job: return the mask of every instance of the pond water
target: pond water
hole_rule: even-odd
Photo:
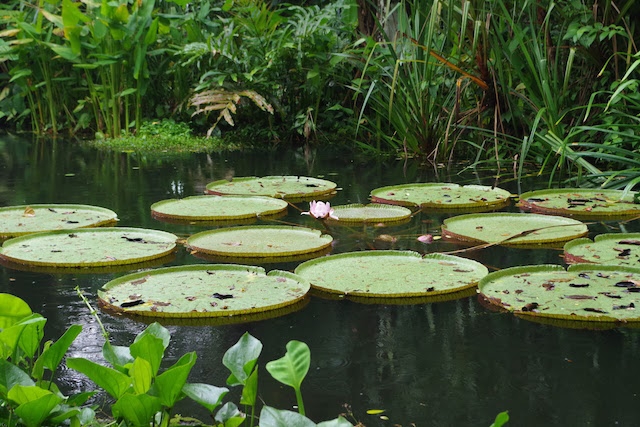
[[[488,310],[473,296],[453,301],[407,305],[364,304],[313,297],[303,309],[278,318],[228,325],[196,324],[167,326],[173,337],[164,362],[170,365],[187,351],[197,351],[198,358],[191,380],[223,386],[229,373],[221,362],[224,352],[248,331],[265,345],[259,365],[283,356],[287,341],[294,339],[308,343],[313,362],[302,389],[308,416],[317,422],[338,416],[348,404],[357,420],[368,426],[489,426],[498,412],[509,410],[512,426],[638,426],[637,409],[640,404],[640,331],[628,328],[604,330],[571,329],[536,323]],[[435,181],[497,185],[514,193],[535,189],[546,182],[534,179],[517,184],[508,173],[498,181],[492,172],[454,172],[409,161],[376,161],[319,147],[313,149],[253,154],[243,153],[140,156],[134,153],[104,153],[70,141],[38,142],[0,135],[0,206],[42,203],[82,203],[106,207],[118,213],[119,225],[165,230],[184,237],[206,228],[165,223],[152,219],[149,206],[156,201],[202,194],[206,183],[223,178],[288,174],[321,177],[337,182],[340,189],[331,204],[367,203],[370,190],[385,185]],[[108,281],[125,273],[67,275],[27,272],[0,267],[0,291],[15,294],[26,300],[34,310],[48,318],[46,336],[56,339],[70,324],[82,324],[83,331],[71,349],[70,354],[101,361],[102,336],[93,317],[74,291],[78,285],[95,304],[97,290]],[[336,242],[333,252],[387,248],[416,250],[422,253],[460,249],[451,243],[438,241],[426,246],[415,238],[424,233],[438,234],[441,221],[449,215],[420,213],[406,225],[384,228],[358,227],[331,229]],[[494,269],[534,263],[562,264],[559,250],[494,247],[462,254]],[[293,410],[294,392],[261,372],[259,389],[261,398],[270,406]],[[100,315],[115,344],[128,345],[146,324],[104,313]],[[58,378],[66,392],[76,392],[94,387],[85,377],[72,371],[63,371]],[[612,221],[589,224],[591,236],[607,231],[638,231],[637,223]],[[322,228],[321,224],[291,208],[283,221]],[[183,403],[176,411],[208,421],[206,413],[193,404]],[[170,265],[203,263],[182,249]],[[369,409],[384,409],[387,420],[365,413]],[[398,237],[394,244],[377,238],[381,233]],[[264,266],[292,270],[296,263]]]

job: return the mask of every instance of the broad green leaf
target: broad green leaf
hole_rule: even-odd
[[[463,186],[451,183],[418,183],[383,187],[375,189],[371,192],[372,201],[376,203],[385,203],[398,204],[406,206],[419,206],[423,208],[440,209],[454,209],[481,208],[496,209],[508,205],[510,198],[510,192],[496,187],[473,185]]]
[[[150,362],[143,358],[138,357],[132,364],[128,374],[132,378],[133,386],[133,390],[135,394],[145,394],[150,389],[154,374],[154,372]]]
[[[32,314],[31,308],[29,306],[25,301],[18,297],[7,293],[0,293],[0,330],[4,329],[16,323],[22,319]]]
[[[2,350],[8,353],[4,354],[5,358],[11,354],[15,355],[18,348],[25,353],[27,357],[32,359],[39,347],[44,334],[44,326],[47,320],[39,314],[35,313],[27,317],[22,319],[18,322],[6,328],[0,332],[0,342],[3,343]]]
[[[83,358],[68,358],[66,361],[67,366],[82,373],[117,400],[120,397],[130,389],[132,381],[128,375],[114,369],[103,366]]]
[[[367,205],[359,204],[352,204],[348,205],[333,206],[335,216],[338,218],[337,222],[358,223],[384,223],[404,221],[410,219],[412,213],[410,209],[404,207],[385,204],[371,204]]]
[[[163,326],[159,323],[153,322],[145,328],[145,330],[138,334],[134,340],[134,343],[142,339],[147,335],[150,335],[161,340],[163,348],[166,350],[170,343],[171,335],[168,329]]]
[[[47,348],[37,359],[32,371],[33,378],[42,379],[44,372],[44,368],[46,368],[53,372],[57,369],[67,351],[73,342],[82,330],[82,326],[78,325],[72,325],[67,330],[58,340]]]
[[[156,413],[163,408],[158,398],[147,394],[135,395],[127,393],[120,397],[116,403],[112,407],[114,417],[120,418],[124,418],[129,426],[142,427],[148,427]]]
[[[60,425],[66,422],[65,421],[77,416],[81,413],[81,409],[76,407],[71,407],[65,404],[59,404],[54,409],[49,416],[48,422],[52,425]]]
[[[478,243],[513,245],[528,245],[557,244],[586,235],[589,230],[586,225],[574,219],[550,215],[506,213],[492,213],[490,214],[468,214],[455,216],[444,220],[442,227],[443,237],[456,240]]]
[[[356,297],[377,298],[401,298],[434,296],[457,293],[476,286],[479,280],[488,273],[487,268],[478,262],[460,257],[435,253],[422,256],[418,253],[409,251],[381,251],[359,251],[328,256],[304,262],[295,269],[296,274],[308,280],[313,288],[326,292]]]
[[[509,421],[508,411],[504,411],[504,412],[499,413],[496,417],[494,422],[492,423],[490,427],[501,427]]]
[[[640,233],[609,233],[605,234],[597,235],[593,241],[587,238],[575,239],[565,244],[564,249],[564,258],[565,262],[570,264],[579,263],[588,263],[616,265],[634,267],[640,266]]]
[[[25,386],[17,385],[8,392],[8,398],[19,405],[15,410],[16,413],[27,427],[38,427],[49,416],[51,412],[59,403],[63,401],[63,398],[49,391],[36,386]]]
[[[634,197],[639,193],[635,192],[626,192],[621,190],[583,189],[577,188],[563,188],[559,189],[552,189],[532,191],[521,194],[518,206],[522,209],[540,213],[560,215],[586,219],[626,217],[640,215],[640,204],[634,203]]]
[[[12,262],[36,266],[73,267],[92,267],[138,263],[168,255],[175,251],[177,236],[163,231],[135,228],[114,227],[103,228],[51,231],[22,236],[7,240],[2,247],[0,254],[6,259]]]
[[[35,385],[34,381],[24,371],[14,364],[0,358],[0,397],[6,397],[8,392],[15,386],[19,385],[26,386],[31,386]]]
[[[315,178],[300,176],[267,176],[262,178],[254,177],[246,177],[234,178],[230,181],[226,180],[220,180],[209,183],[206,187],[207,193],[217,195],[235,195],[268,196],[285,199],[289,201],[299,201],[325,197],[331,195],[335,190],[337,185],[330,181]]]
[[[191,352],[184,355],[172,366],[160,375],[157,376],[154,385],[154,392],[159,398],[162,405],[169,408],[173,407],[177,401],[181,398],[182,389],[186,382],[189,374],[196,361],[197,356],[195,352]]]
[[[318,423],[316,427],[353,427],[353,424],[351,423],[341,416],[339,418]]]
[[[301,393],[301,385],[308,372],[310,365],[310,350],[306,343],[294,340],[287,343],[285,355],[281,358],[267,363],[266,368],[273,378],[281,382],[294,388],[300,413],[304,415],[305,411]]]
[[[256,364],[263,347],[261,342],[252,336],[247,332],[231,347],[226,351],[223,357],[223,365],[228,368],[231,374],[227,380],[227,384],[231,386],[244,385]]]
[[[201,405],[205,407],[208,411],[213,412],[221,403],[223,398],[229,391],[229,389],[225,387],[217,387],[212,385],[201,383],[188,383],[183,386],[182,391],[190,398]]]
[[[150,373],[153,378],[156,375],[159,369],[164,353],[165,348],[161,339],[149,334],[147,334],[136,340],[130,347],[130,351],[132,356],[137,359],[141,358],[145,360],[149,363]]]
[[[333,241],[332,237],[317,230],[304,227],[276,225],[278,226],[245,226],[224,228],[197,233],[188,238],[186,244],[191,250],[207,255],[213,255],[221,257],[241,257],[245,258],[252,257],[260,258],[281,257],[319,252],[330,247]]]
[[[264,406],[261,411],[260,416],[260,427],[314,427],[317,425],[305,416],[298,413],[286,410],[280,410],[268,406]]]
[[[522,316],[561,319],[576,321],[615,322],[640,322],[640,268],[601,265],[575,264],[566,270],[558,265],[546,265],[514,267],[491,273],[479,282],[479,292],[486,301]]]
[[[240,425],[245,421],[246,415],[238,410],[237,406],[231,402],[227,402],[216,414],[214,418],[217,422],[223,423],[224,427],[236,427]]]
[[[242,391],[240,402],[243,405],[254,406],[257,404],[258,382],[258,369],[254,369],[253,371],[246,380],[243,386]]]
[[[126,373],[127,369],[124,366],[131,363],[135,360],[131,355],[129,347],[123,346],[115,346],[111,344],[107,339],[103,346],[102,354],[106,361],[112,365],[116,369],[121,372]]]
[[[187,266],[170,267],[136,273],[120,277],[109,282],[97,293],[104,308],[119,312],[132,313],[152,317],[168,317],[183,318],[228,316],[273,310],[293,304],[305,298],[310,288],[307,281],[291,273],[275,270],[268,274],[260,267],[238,265],[199,264]],[[165,286],[166,283],[173,283],[177,286]]]
[[[210,221],[239,220],[277,214],[286,210],[289,204],[285,201],[271,197],[257,196],[210,196],[193,196],[182,199],[170,199],[154,203],[151,207],[152,215],[158,219],[167,219],[197,221]]]

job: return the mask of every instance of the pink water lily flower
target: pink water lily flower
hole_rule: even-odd
[[[336,220],[339,218],[334,214],[334,209],[332,209],[329,202],[316,201],[312,201],[308,212],[302,212],[301,215],[310,215],[317,219],[323,219],[330,218]]]

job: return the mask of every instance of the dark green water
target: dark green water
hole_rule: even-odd
[[[640,332],[623,328],[600,331],[562,328],[539,324],[487,310],[473,297],[454,301],[413,305],[368,305],[314,298],[300,311],[270,320],[222,326],[201,325],[168,326],[173,336],[165,361],[169,365],[186,352],[195,350],[199,357],[191,380],[223,386],[229,373],[221,364],[222,355],[246,330],[265,344],[259,365],[282,356],[289,339],[305,340],[312,352],[312,367],[302,389],[308,414],[315,422],[336,417],[348,403],[357,419],[368,426],[488,426],[499,411],[509,410],[512,426],[639,426],[640,393]],[[207,182],[232,176],[292,174],[320,177],[336,181],[341,189],[331,204],[366,203],[370,191],[376,187],[401,183],[442,181],[491,185],[497,183],[491,174],[454,173],[412,163],[370,161],[321,149],[280,153],[166,156],[142,157],[134,154],[98,152],[70,142],[33,142],[0,136],[0,206],[45,203],[82,203],[106,207],[119,213],[119,225],[159,229],[186,236],[204,228],[174,225],[152,220],[149,207],[155,201],[201,194]],[[85,327],[70,353],[100,361],[103,341],[95,321],[73,290],[79,285],[94,302],[97,289],[120,274],[62,275],[26,272],[0,267],[0,291],[22,296],[35,310],[48,318],[47,337],[56,338],[71,324],[78,323]],[[336,243],[333,253],[374,248],[412,249],[422,252],[449,251],[458,247],[442,241],[427,246],[414,239],[425,232],[437,233],[445,215],[417,215],[410,224],[394,228],[333,230]],[[463,254],[487,265],[491,269],[534,263],[561,263],[560,251],[494,248]],[[260,378],[260,395],[268,405],[291,410],[296,401],[292,390],[277,383],[264,371]],[[102,319],[116,344],[127,345],[146,325],[129,319],[102,314]],[[76,392],[94,387],[82,376],[67,370],[59,377],[65,391]],[[610,222],[590,225],[591,234],[617,230],[638,231],[638,224]],[[535,189],[535,182],[524,182],[521,189],[507,176],[496,184],[515,193]],[[286,221],[320,227],[318,223],[290,208]],[[180,250],[172,265],[203,262]],[[177,409],[185,415],[207,416],[198,408],[185,403]],[[394,245],[374,240],[380,233],[400,236]],[[388,422],[366,413],[366,409],[385,409]],[[295,269],[295,264],[267,266],[267,268]]]

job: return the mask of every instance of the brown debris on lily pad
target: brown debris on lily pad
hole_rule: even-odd
[[[617,266],[576,264],[571,266],[566,271],[562,266],[554,265],[525,266],[509,268],[491,273],[481,280],[478,286],[480,295],[489,303],[524,317],[539,317],[577,321],[616,322],[640,322],[640,268],[621,267]]]
[[[116,213],[108,209],[96,206],[67,204],[34,204],[32,205],[11,206],[0,208],[0,239],[10,238],[37,232],[104,226],[115,224],[118,219]]]
[[[331,197],[336,191],[337,184],[331,181],[317,178],[301,176],[267,176],[265,177],[240,177],[229,180],[219,180],[207,184],[205,192],[208,194],[219,195],[240,195],[263,196],[273,197],[290,201],[301,201]]]
[[[433,209],[456,210],[465,209],[476,210],[480,209],[493,210],[507,206],[510,200],[510,192],[499,188],[479,185],[462,185],[451,183],[417,183],[382,187],[371,191],[371,198],[373,202],[380,203],[395,204],[405,206],[417,206],[423,209]]]
[[[303,278],[288,272],[275,270],[266,274],[264,269],[255,266],[211,264],[198,264],[185,266],[170,267],[140,272],[117,278],[109,282],[98,292],[99,302],[102,308],[109,311],[151,317],[184,318],[209,318],[233,316],[264,312],[283,308],[299,302],[304,299],[310,288],[309,283]]]
[[[552,189],[532,191],[521,194],[518,205],[521,209],[537,213],[567,216],[578,218],[602,218],[606,219],[619,218],[640,215],[640,204],[634,203],[638,193],[619,190],[588,189],[574,188],[562,188],[560,189]]]

